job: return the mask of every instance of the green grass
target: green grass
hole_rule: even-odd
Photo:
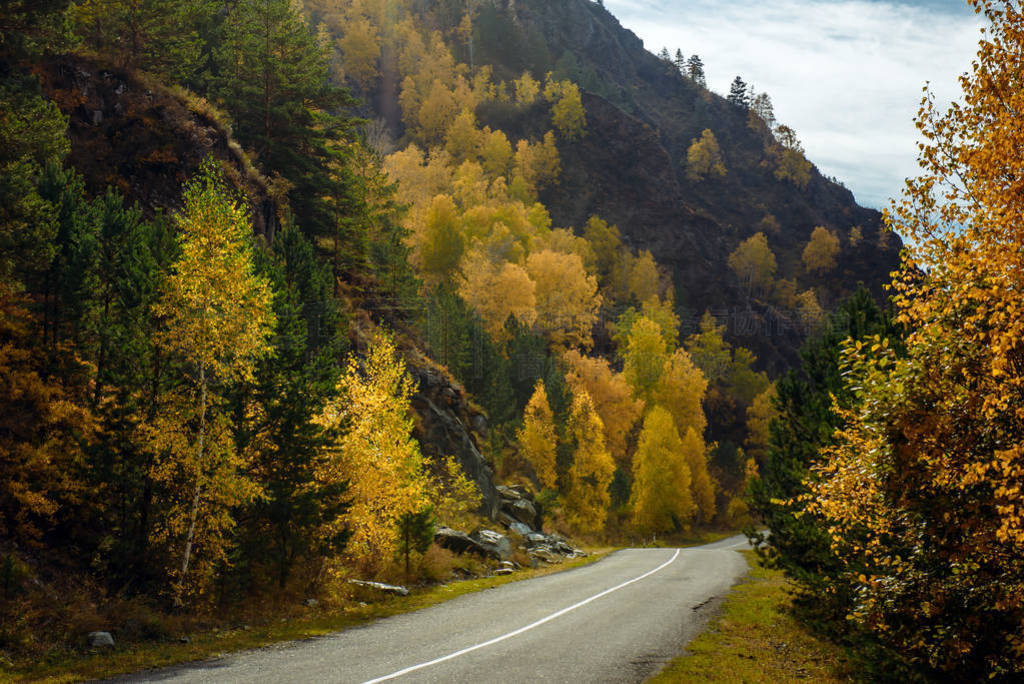
[[[675,682],[728,682],[732,683],[793,682],[833,683],[851,681],[851,666],[842,648],[815,636],[791,613],[792,599],[782,572],[761,568],[753,552],[744,552],[751,567],[749,576],[731,592],[724,602],[720,614],[702,634],[689,644],[684,655],[676,659],[650,681],[660,684]]]
[[[331,611],[311,609],[309,616],[276,622],[247,629],[216,630],[189,635],[189,643],[170,641],[138,643],[118,647],[106,653],[81,656],[52,663],[38,663],[27,668],[9,669],[0,666],[0,682],[29,681],[60,683],[104,678],[126,673],[195,661],[238,651],[262,647],[277,643],[312,638],[368,623],[381,618],[426,608],[466,594],[493,588],[509,583],[578,568],[601,559],[614,549],[604,548],[591,551],[588,557],[548,567],[522,570],[512,575],[465,580],[417,591],[407,597],[387,598],[368,605],[353,604],[342,610]]]

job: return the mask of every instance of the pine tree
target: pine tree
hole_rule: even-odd
[[[683,53],[681,49],[677,49],[675,55],[674,59],[674,63],[676,67],[681,74],[686,74],[687,64],[687,60]]]
[[[729,94],[727,100],[734,105],[745,110],[749,108],[750,104],[747,85],[740,76],[736,76],[731,85]]]
[[[825,331],[818,337],[807,342],[801,351],[802,367],[787,374],[777,382],[775,408],[779,417],[770,424],[766,461],[762,464],[760,477],[753,480],[750,486],[752,507],[771,531],[770,539],[757,534],[751,535],[759,545],[759,552],[771,559],[805,587],[817,589],[837,571],[828,533],[820,519],[804,514],[797,501],[808,492],[807,479],[812,466],[820,461],[822,448],[834,443],[834,432],[842,424],[833,402],[840,408],[849,406],[853,398],[843,380],[840,367],[842,348],[847,339],[862,340],[874,335],[891,336],[894,331],[890,318],[877,307],[868,291],[862,288],[832,315]],[[845,597],[836,596],[833,605],[838,611],[845,611]]]
[[[111,56],[122,68],[141,69],[166,76],[179,82],[192,80],[203,65],[204,47],[199,29],[214,19],[218,11],[218,3],[210,0],[87,0],[75,7],[74,15],[77,32],[93,50]]]
[[[687,60],[686,75],[695,83],[706,88],[707,84],[704,68],[704,64],[698,55],[694,54]]]
[[[0,57],[19,59],[35,56],[48,51],[58,51],[65,47],[71,38],[66,17],[71,0],[9,0],[0,5],[0,25],[3,29],[0,33]]]
[[[343,321],[334,298],[329,270],[316,256],[314,248],[295,226],[286,225],[276,238],[272,253],[261,253],[260,271],[268,276],[274,288],[273,306],[276,318],[273,355],[259,362],[253,382],[239,387],[233,429],[235,442],[242,448],[254,452],[253,470],[264,489],[265,496],[256,501],[243,524],[241,551],[249,560],[270,565],[279,587],[285,587],[295,564],[334,557],[344,549],[350,532],[337,523],[346,511],[346,482],[317,482],[315,476],[319,455],[330,442],[315,420],[328,400],[334,397],[338,370],[336,364],[346,345],[341,330]],[[335,530],[330,534],[320,534],[323,529]]]
[[[216,74],[212,88],[217,100],[232,117],[235,135],[244,146],[252,150],[267,176],[277,172],[293,186],[288,198],[300,225],[309,234],[332,235],[338,218],[335,206],[344,205],[350,190],[332,178],[331,165],[338,153],[329,143],[349,136],[354,122],[341,113],[352,101],[347,91],[328,85],[328,66],[326,46],[320,46],[302,17],[288,0],[241,0],[230,8],[223,25],[221,42],[216,53]]]

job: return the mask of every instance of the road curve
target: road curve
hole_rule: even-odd
[[[640,682],[656,672],[699,632],[710,609],[748,569],[737,550],[747,546],[745,538],[735,537],[705,546],[685,549],[633,549],[616,552],[599,562],[570,571],[513,583],[460,597],[435,606],[327,636],[119,678],[123,682],[225,683],[276,682],[474,682]]]

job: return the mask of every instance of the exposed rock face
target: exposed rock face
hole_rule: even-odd
[[[470,535],[481,547],[485,548],[490,556],[498,560],[505,561],[509,560],[512,556],[513,550],[512,542],[505,536],[492,530],[477,530]]]
[[[542,514],[539,503],[535,502],[532,492],[520,486],[509,487],[498,485],[497,490],[500,500],[500,511],[497,519],[512,530],[514,523],[520,523],[534,529],[542,529]]]
[[[69,161],[83,176],[91,193],[103,193],[108,185],[115,185],[131,202],[137,202],[148,214],[180,208],[182,185],[197,171],[204,158],[211,155],[222,162],[222,168],[250,202],[255,231],[271,241],[278,227],[277,204],[270,198],[263,178],[254,171],[237,146],[232,143],[228,129],[199,106],[191,105],[164,87],[84,57],[67,56],[48,59],[35,67],[47,97],[54,101],[69,120],[68,134],[71,142]]]
[[[410,359],[410,371],[419,386],[411,404],[421,420],[417,422],[416,435],[424,453],[438,463],[447,456],[455,457],[468,477],[477,484],[482,497],[482,513],[493,519],[498,514],[499,498],[493,479],[493,469],[479,449],[474,430],[471,426],[486,426],[486,420],[482,414],[471,409],[465,391],[436,369]]]

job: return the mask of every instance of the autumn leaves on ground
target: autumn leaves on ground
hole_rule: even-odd
[[[85,633],[112,630],[122,645],[168,642],[188,632],[231,625],[231,614],[267,621],[293,614],[306,598],[339,615],[358,606],[351,577],[420,586],[490,572],[489,564],[433,545],[434,529],[499,526],[480,514],[487,468],[476,473],[414,439],[432,414],[415,410],[413,370],[426,366],[449,382],[449,400],[484,420],[461,428],[492,467],[494,481],[532,489],[548,529],[586,543],[626,543],[711,529],[770,528],[758,550],[797,587],[793,616],[836,641],[868,679],[1015,679],[1024,668],[1021,491],[1024,421],[1018,168],[1024,16],[1003,3],[977,2],[992,22],[960,106],[944,114],[927,99],[921,112],[922,172],[888,216],[891,227],[914,239],[886,302],[861,291],[826,314],[820,291],[797,280],[833,272],[842,251],[866,239],[859,227],[842,236],[824,225],[802,238],[798,261],[780,259],[770,246],[784,228],[769,214],[733,246],[724,278],[751,300],[794,311],[808,337],[801,365],[772,382],[751,352],[730,342],[727,327],[677,288],[669,272],[599,215],[578,226],[556,227],[540,196],[560,184],[565,149],[590,135],[583,94],[569,67],[505,77],[475,60],[477,24],[497,17],[494,5],[360,0],[152,2],[9,2],[0,13],[0,178],[0,665],[18,672],[31,665],[58,668],[86,651]],[[127,171],[74,166],[69,121],[103,119],[81,108],[92,85],[45,98],[38,73],[45,58],[87,83],[116,79],[126,140],[166,126],[206,152],[205,162],[183,170],[174,144],[130,163],[174,174],[182,193],[164,202],[139,190]],[[767,140],[763,165],[790,192],[806,190],[813,171],[791,129],[775,123],[768,98],[735,86],[728,110]],[[713,183],[733,172],[718,138],[705,129],[677,162],[689,183]],[[660,64],[712,100],[698,62]],[[148,107],[154,92],[181,100],[188,113],[169,123]],[[372,121],[351,114],[372,104],[382,109]]]

